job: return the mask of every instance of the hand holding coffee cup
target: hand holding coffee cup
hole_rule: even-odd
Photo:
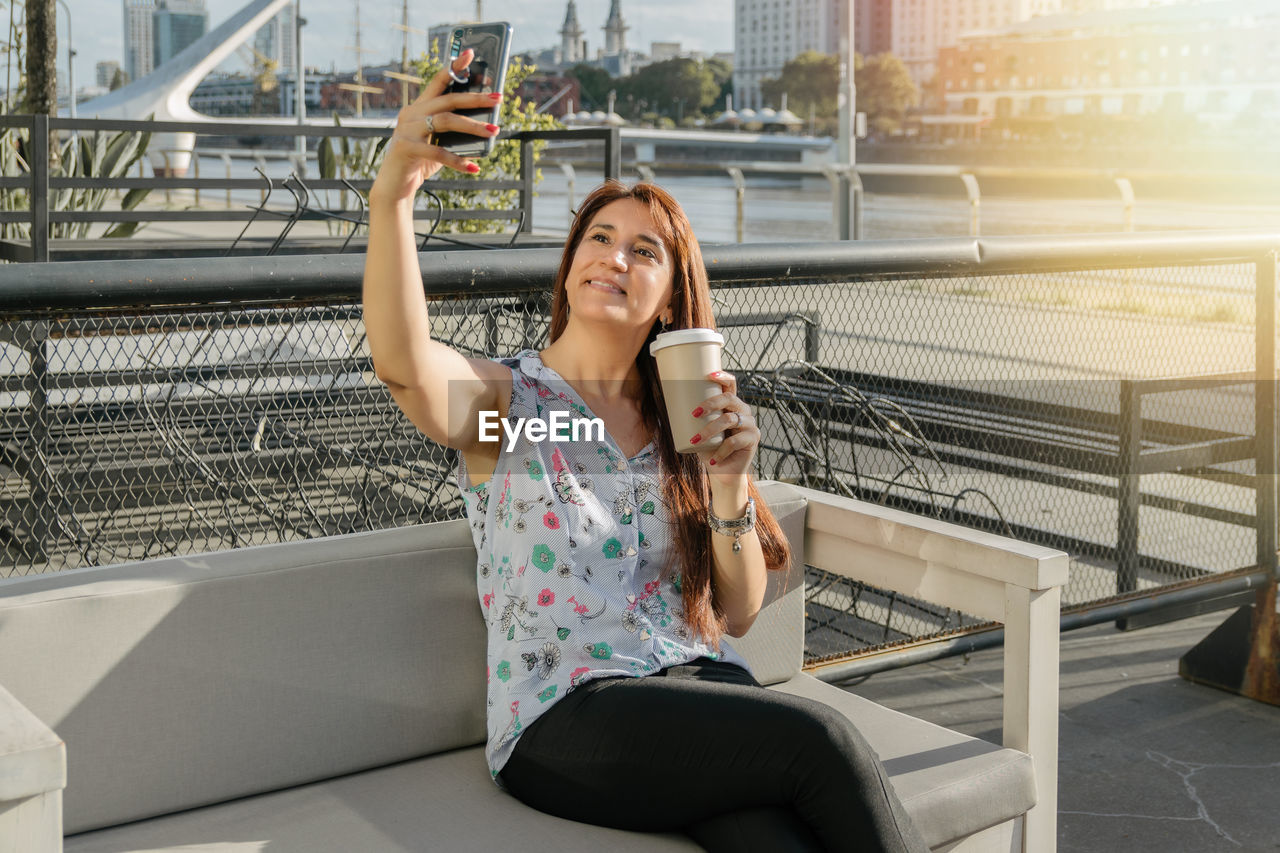
[[[675,447],[679,453],[699,453],[719,474],[747,473],[760,436],[750,409],[736,394],[736,378],[720,369],[720,359],[723,337],[711,329],[684,329],[657,335],[649,350],[656,361]]]
[[[695,448],[702,449],[704,440],[714,440],[714,452],[707,453],[700,451],[714,475],[720,478],[730,478],[736,475],[745,475],[749,472],[761,435],[748,405],[736,395],[736,377],[723,371],[717,371],[708,376],[723,389],[720,393],[705,400],[694,412],[710,412],[715,415],[695,438]]]

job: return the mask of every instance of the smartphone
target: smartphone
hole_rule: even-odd
[[[466,83],[451,81],[445,92],[488,93],[503,92],[508,67],[512,28],[506,21],[463,25],[454,29],[450,38],[448,62],[451,66],[459,55],[470,48],[474,53]],[[473,158],[491,156],[495,148],[495,140],[458,132],[443,132],[433,140],[435,144],[461,156]],[[498,124],[501,102],[485,108],[456,110],[457,114],[469,117],[485,123]]]

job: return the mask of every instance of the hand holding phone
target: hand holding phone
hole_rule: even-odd
[[[492,153],[494,139],[501,130],[497,125],[507,62],[507,48],[501,45],[497,74],[491,64],[476,65],[477,54],[474,48],[466,47],[459,41],[457,55],[426,84],[416,100],[400,111],[369,199],[392,203],[413,197],[422,183],[436,173],[442,165],[473,174],[479,172],[479,166],[468,158]],[[457,78],[465,80],[468,87],[474,86],[478,91],[450,91],[450,87],[460,87]],[[504,41],[509,45],[510,27],[500,23],[506,34]]]
[[[469,50],[473,53],[466,72],[453,71],[445,94],[501,94],[504,89],[508,65],[512,27],[506,22],[462,25],[454,30],[451,37],[446,70],[452,70],[459,59]],[[493,137],[478,139],[472,134],[447,131],[437,135],[432,143],[452,152],[467,157],[491,156],[495,148]],[[497,124],[500,110],[500,99],[482,108],[457,110],[458,114],[491,125]]]

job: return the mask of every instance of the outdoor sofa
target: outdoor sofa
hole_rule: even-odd
[[[532,810],[494,785],[485,762],[485,634],[475,587],[475,554],[467,522],[458,521],[0,580],[0,850],[22,853],[180,850],[227,853],[353,851],[643,851],[700,849],[681,833],[633,833],[570,822]],[[851,717],[882,758],[897,789],[935,851],[1053,851],[1055,843],[1059,586],[1067,579],[1063,553],[873,505],[776,482],[761,486],[797,555],[789,576],[772,575],[769,602],[746,637],[728,642],[747,656],[768,688],[820,699]],[[802,672],[805,563],[1005,623],[1004,748],[895,712]]]

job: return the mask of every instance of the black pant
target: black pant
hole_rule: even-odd
[[[650,676],[597,679],[571,690],[522,734],[500,777],[511,793],[529,806],[557,816],[588,823],[638,831],[682,830],[709,851],[881,851],[925,853],[928,849],[897,798],[876,755],[845,716],[821,702],[765,689],[740,667],[702,658],[690,664],[668,668]]]

